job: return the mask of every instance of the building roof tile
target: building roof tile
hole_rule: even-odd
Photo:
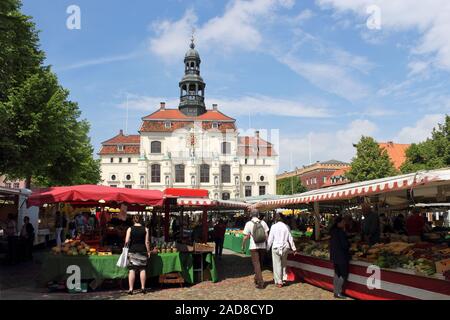
[[[381,148],[387,151],[388,154],[396,169],[399,169],[401,166],[406,160],[406,151],[410,146],[410,144],[400,144],[389,141],[390,142],[382,143],[378,143],[380,147]]]

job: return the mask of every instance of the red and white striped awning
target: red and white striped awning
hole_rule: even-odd
[[[374,195],[389,192],[414,188],[414,187],[438,181],[450,181],[450,169],[439,169],[441,170],[424,171],[403,175],[349,184],[323,189],[315,190],[297,195],[289,196],[280,199],[272,200],[267,200],[259,202],[252,207],[258,208],[280,208],[286,206],[305,203],[342,200],[349,199],[357,197]]]
[[[246,209],[250,204],[243,202],[224,200],[214,200],[206,198],[178,198],[176,203],[180,206],[201,207],[221,207],[233,209]]]

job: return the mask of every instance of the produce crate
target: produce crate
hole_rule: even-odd
[[[438,261],[434,264],[436,264],[436,272],[444,274],[446,271],[450,270],[450,259],[446,259],[444,260]]]
[[[175,273],[171,273],[160,275],[159,278],[159,283],[162,284],[180,284],[181,286],[182,287],[185,281],[179,272],[173,272]]]
[[[194,251],[197,252],[214,252],[214,247],[212,246],[200,245],[202,244],[195,243],[194,246]]]

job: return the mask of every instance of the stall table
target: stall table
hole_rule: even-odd
[[[128,277],[128,268],[120,268],[116,266],[119,255],[100,256],[96,255],[88,256],[70,256],[47,254],[44,259],[38,281],[40,285],[44,285],[51,281],[60,281],[64,280],[68,277],[67,268],[72,265],[80,266],[81,272],[81,280],[87,280],[94,279],[98,287],[105,279],[124,279]],[[187,283],[194,283],[194,276],[193,259],[191,253],[178,253],[165,253],[156,255],[152,255],[147,266],[147,276],[152,277],[174,272],[180,272]],[[211,272],[211,280],[215,282],[219,281],[213,255],[209,253],[206,258],[206,268]]]
[[[358,261],[351,261],[349,270],[350,272],[347,284],[344,293],[350,297],[366,300],[411,300],[415,299],[428,300],[450,300],[450,281],[448,281],[442,276],[435,275],[430,277],[417,275],[412,271],[404,269],[381,269],[381,282],[380,289],[369,289],[367,282],[372,283],[370,278],[373,273],[368,271],[369,263]],[[289,281],[304,281],[313,285],[332,291],[333,287],[334,267],[330,261],[301,254],[288,256],[287,272]]]
[[[250,252],[249,248],[250,242],[248,239],[246,242],[246,246],[245,251],[242,251],[242,244],[244,236],[242,235],[236,236],[233,234],[225,234],[223,248],[231,250],[237,253],[244,254],[248,256],[250,256]]]

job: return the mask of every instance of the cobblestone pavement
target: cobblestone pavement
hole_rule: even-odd
[[[151,288],[147,294],[143,295],[137,291],[134,295],[130,296],[123,291],[117,289],[111,290],[105,290],[86,293],[72,294],[62,292],[48,293],[47,288],[36,288],[35,281],[40,269],[39,256],[35,258],[36,262],[20,265],[20,267],[0,267],[0,299],[32,299],[97,300],[121,299],[128,300],[179,300],[188,299],[201,300],[205,299],[250,300],[327,300],[334,299],[331,292],[303,283],[291,283],[281,289],[273,285],[272,271],[264,269],[263,276],[266,283],[266,288],[262,290],[254,288],[251,259],[224,249],[224,257],[216,262],[219,273],[220,282],[214,283],[209,281],[182,288],[174,286],[157,287]]]

